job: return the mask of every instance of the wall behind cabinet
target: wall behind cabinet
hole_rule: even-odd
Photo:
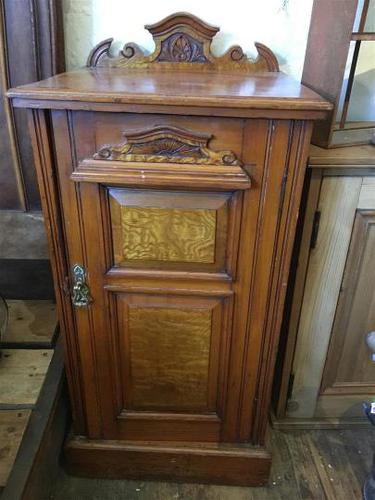
[[[73,69],[85,64],[87,56],[93,45],[109,37],[114,37],[118,50],[127,42],[136,42],[147,50],[152,52],[154,44],[151,36],[144,28],[144,23],[153,23],[175,12],[185,11],[195,15],[207,22],[220,27],[220,31],[213,41],[212,47],[214,54],[221,54],[232,45],[240,45],[249,56],[256,56],[254,41],[261,41],[272,49],[278,57],[282,70],[300,79],[302,71],[313,0],[268,0],[264,1],[234,0],[230,2],[220,2],[212,0],[165,0],[161,2],[141,1],[131,3],[117,0],[64,0],[64,19],[66,43],[66,56],[68,68]]]
[[[0,198],[0,294],[8,299],[48,299],[53,297],[53,291],[43,219],[40,210],[40,199],[35,174],[27,123],[26,111],[22,109],[12,109],[11,104],[5,95],[8,88],[42,79],[63,71],[65,66],[61,0],[0,0]]]
[[[3,0],[0,5],[0,90],[1,94],[0,107],[0,183],[1,187],[0,210],[40,210],[40,202],[33,165],[33,161],[25,111],[20,109],[13,110],[8,99],[4,95],[8,88],[45,78],[64,70],[64,51],[62,17],[62,5],[61,0]]]

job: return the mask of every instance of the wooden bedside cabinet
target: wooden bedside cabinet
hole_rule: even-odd
[[[259,58],[251,62],[237,46],[219,58],[211,55],[210,44],[218,29],[188,14],[176,14],[147,28],[155,39],[155,53],[146,56],[135,44],[127,44],[118,58],[109,56],[110,39],[93,49],[86,68],[9,91],[15,106],[30,108],[30,122],[41,193],[49,236],[60,322],[66,343],[66,367],[75,422],[64,449],[70,472],[92,476],[163,479],[245,485],[261,485],[267,480],[271,458],[265,443],[273,368],[312,120],[324,117],[331,106],[316,94],[278,71],[277,60],[270,50],[258,43]]]

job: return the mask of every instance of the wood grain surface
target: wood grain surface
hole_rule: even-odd
[[[365,335],[375,328],[373,309],[374,298],[372,290],[373,274],[375,187],[374,178],[367,175],[362,178],[360,166],[369,162],[370,147],[348,147],[348,165],[359,163],[349,174],[346,165],[340,167],[339,162],[344,152],[327,151],[324,155],[318,147],[313,148],[316,162],[320,157],[322,170],[312,170],[317,175],[322,172],[322,190],[317,208],[321,214],[316,243],[310,248],[310,239],[307,244],[308,262],[299,279],[303,285],[303,293],[295,296],[294,302],[297,313],[296,325],[290,324],[291,331],[297,326],[299,331],[294,355],[292,342],[290,355],[294,357],[291,385],[293,389],[287,407],[288,418],[279,425],[307,427],[313,423],[318,426],[339,426],[363,425],[363,413],[362,402],[373,398],[375,374],[365,342]],[[311,213],[305,227],[314,223]],[[299,259],[304,261],[304,252],[299,253]],[[313,184],[310,189],[310,194],[315,193]],[[291,372],[286,371],[288,381]]]
[[[53,353],[52,349],[47,350],[15,349],[3,349],[0,367],[0,403],[3,407],[7,405],[34,405],[38,397],[40,391]]]
[[[210,134],[199,133],[188,130],[175,127],[158,125],[154,127],[141,129],[136,131],[126,133],[125,140],[122,144],[116,145],[109,145],[102,147],[99,151],[94,154],[94,159],[105,159],[111,161],[155,163],[170,163],[200,165],[241,165],[241,163],[233,152],[229,150],[223,151],[216,151],[210,148],[209,143],[212,138]]]
[[[1,341],[6,343],[45,342],[51,342],[55,332],[57,324],[56,306],[54,302],[49,300],[7,300],[9,311],[9,321],[8,326]]]
[[[375,260],[375,211],[357,211],[352,238],[345,270],[336,317],[326,364],[326,377],[322,384],[323,392],[326,387],[334,385],[337,389],[346,383],[368,385],[367,392],[374,390],[375,372],[375,367],[370,358],[368,349],[365,344],[364,337],[375,327],[375,310],[373,305],[375,300],[373,285],[375,281],[375,266],[372,265]],[[348,391],[354,388],[348,387]]]
[[[164,209],[160,208],[154,209],[150,208],[122,207],[121,210],[123,250],[123,259],[128,260],[147,260],[181,262],[190,262],[213,263],[215,256],[215,244],[216,216],[215,211],[198,209],[194,210]]]
[[[366,167],[375,167],[375,147],[372,145],[361,145],[342,148],[334,148],[328,149],[312,145],[311,144],[309,156],[309,168],[339,168],[344,170],[347,168],[351,168],[360,169]]]
[[[101,66],[124,67],[129,68],[140,67],[163,71],[166,67],[174,70],[185,69],[192,71],[242,71],[246,72],[279,71],[278,61],[272,51],[261,43],[255,43],[259,56],[253,61],[246,56],[240,46],[231,46],[223,56],[216,57],[211,51],[211,41],[221,28],[210,25],[193,15],[185,12],[180,12],[169,16],[155,24],[144,26],[152,34],[155,45],[154,52],[150,54],[145,53],[136,43],[127,43],[118,57],[111,57],[109,53],[113,39],[106,39],[93,48],[88,58],[87,66],[92,67]]]
[[[149,307],[130,307],[129,312],[130,362],[130,370],[132,381],[132,391],[133,407],[138,409],[155,408],[177,408],[181,410],[203,409],[207,408],[208,388],[208,375],[211,333],[211,311],[206,309],[200,309]]]
[[[12,109],[12,105],[5,95],[9,87],[37,81],[64,71],[64,41],[62,21],[63,17],[62,3],[58,0],[36,0],[32,5],[24,0],[15,1],[5,0],[1,3],[0,18],[0,147],[1,164],[0,179],[2,190],[0,205],[1,210],[39,211],[41,207],[33,162],[32,151],[25,110]]]
[[[223,269],[225,258],[228,253],[228,229],[231,195],[214,193],[190,193],[186,192],[131,190],[111,188],[108,190],[109,198],[114,260],[114,264],[121,267],[146,268],[167,268],[179,270],[185,269],[194,270],[200,268],[212,271]]]
[[[51,100],[49,107],[55,107],[54,101],[80,101],[80,109],[88,109],[81,103],[88,102],[98,103],[137,104],[172,106],[200,106],[241,109],[242,108],[275,110],[279,109],[288,110],[321,111],[323,117],[332,107],[328,102],[306,87],[301,86],[297,81],[282,73],[265,73],[257,75],[221,74],[217,79],[206,73],[170,72],[151,73],[146,70],[128,70],[115,68],[80,69],[70,73],[66,73],[32,84],[8,91],[8,96],[13,98],[17,97],[23,100],[44,99]],[[102,82],[100,87],[96,84],[99,78]],[[22,105],[21,101],[15,101],[16,106]],[[33,105],[30,101],[27,106]]]

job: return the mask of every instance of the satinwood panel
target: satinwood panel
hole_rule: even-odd
[[[185,265],[206,266],[213,270],[223,269],[226,252],[227,241],[228,201],[231,195],[211,193],[188,193],[184,192],[129,190],[110,187],[109,192],[114,260],[115,265],[123,267],[161,267],[180,268]]]
[[[123,371],[122,380],[125,410],[158,410],[183,412],[216,411],[218,369],[217,368],[217,350],[220,342],[221,314],[221,302],[216,299],[199,299],[192,297],[182,297],[170,296],[166,297],[138,294],[119,294],[117,300],[117,308],[119,320],[118,331],[120,350],[120,364]]]
[[[203,262],[210,263],[214,262],[216,217],[215,211],[202,209],[194,210],[164,209],[129,207],[121,207],[121,216],[123,251],[124,260],[148,260],[182,262]]]
[[[211,329],[211,311],[167,308],[130,308],[129,313],[129,333],[131,340],[130,360],[133,385],[133,403],[136,408],[161,407],[170,407],[189,408],[205,407],[207,403],[207,385],[209,354],[209,344]]]

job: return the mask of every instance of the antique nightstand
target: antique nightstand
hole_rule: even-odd
[[[265,446],[271,384],[291,252],[313,120],[324,118],[332,105],[278,70],[277,60],[270,50],[258,43],[259,59],[251,62],[237,46],[219,58],[211,55],[210,42],[219,29],[181,12],[147,28],[155,38],[155,52],[146,56],[136,44],[127,44],[119,57],[109,57],[110,39],[93,49],[86,68],[9,91],[14,106],[30,108],[30,122],[44,212],[49,236],[60,322],[66,343],[66,368],[74,414],[74,426],[65,448],[67,466],[72,473],[117,478],[148,478],[244,485],[261,485],[268,479],[271,457]]]

